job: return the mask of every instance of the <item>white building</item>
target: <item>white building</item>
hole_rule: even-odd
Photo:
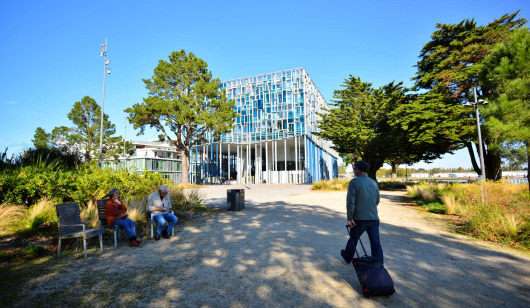
[[[136,148],[136,152],[130,157],[122,157],[117,161],[104,161],[104,167],[110,167],[115,169],[124,168],[138,172],[148,171],[154,173],[161,173],[165,178],[169,178],[172,182],[179,183],[182,181],[182,167],[181,154],[171,142],[167,141],[151,140],[153,141],[130,141]]]

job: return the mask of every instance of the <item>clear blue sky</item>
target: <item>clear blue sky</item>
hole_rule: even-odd
[[[436,23],[456,23],[466,18],[473,18],[480,24],[486,24],[503,15],[522,9],[520,16],[530,20],[530,1],[497,1],[373,1],[335,0],[321,1],[99,1],[13,1],[1,0],[0,5],[0,35],[2,43],[0,51],[0,151],[9,146],[9,154],[31,146],[35,129],[40,126],[48,132],[60,125],[72,126],[67,116],[74,103],[87,95],[102,103],[103,60],[100,56],[100,46],[108,37],[108,56],[112,72],[106,80],[105,111],[116,126],[118,135],[124,135],[125,108],[143,100],[147,93],[142,78],[150,78],[159,60],[166,59],[172,51],[183,49],[205,60],[214,76],[224,80],[304,66],[327,101],[332,100],[332,94],[350,74],[379,86],[395,80],[410,85],[421,48],[430,38]],[[471,167],[469,155],[463,151],[428,165],[420,162],[416,167]],[[127,122],[126,138],[148,140],[156,137],[154,130],[137,137]]]

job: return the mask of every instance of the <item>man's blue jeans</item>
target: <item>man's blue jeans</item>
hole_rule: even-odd
[[[167,230],[168,234],[172,232],[173,228],[179,219],[174,215],[171,213],[167,213],[165,214],[160,214],[154,215],[153,219],[157,222],[157,231],[156,229],[157,234],[162,234],[162,232],[166,224],[166,222],[168,223]]]
[[[369,237],[372,257],[379,259],[383,264],[383,253],[380,241],[379,228],[380,220],[354,220],[356,226],[350,229],[350,238],[347,243],[345,250],[345,256],[348,260],[352,260],[354,256],[358,240],[361,235],[366,231]]]
[[[130,239],[136,236],[135,233],[135,225],[134,221],[129,218],[124,218],[126,219],[119,219],[115,221],[112,225],[117,225],[123,228]]]

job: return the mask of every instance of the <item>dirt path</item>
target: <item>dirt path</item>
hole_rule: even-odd
[[[179,226],[175,237],[169,240],[147,241],[142,249],[130,248],[122,241],[117,249],[106,247],[103,253],[92,253],[87,260],[66,258],[51,261],[46,265],[55,269],[49,274],[28,280],[15,306],[75,306],[200,307],[480,307],[530,307],[530,257],[448,232],[436,220],[428,219],[405,203],[401,192],[383,192],[380,206],[381,234],[386,266],[395,281],[397,293],[388,298],[364,299],[360,292],[360,287],[352,266],[344,263],[339,252],[346,242],[344,192],[312,192],[303,188],[294,195],[286,196],[285,191],[276,194],[273,188],[254,187],[252,192],[247,192],[247,208],[240,212],[221,211],[209,217],[188,222]],[[227,189],[213,188],[205,191],[209,198],[217,196],[221,200]]]

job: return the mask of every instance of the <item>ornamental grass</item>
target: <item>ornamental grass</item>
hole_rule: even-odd
[[[528,186],[524,184],[515,184],[496,182],[482,182],[484,183],[450,184],[421,184],[407,187],[407,193],[425,207],[430,209],[429,204],[441,202],[445,206],[446,214],[454,214],[461,218],[463,231],[484,240],[503,243],[507,245],[521,247],[525,249],[530,249],[530,200]]]

